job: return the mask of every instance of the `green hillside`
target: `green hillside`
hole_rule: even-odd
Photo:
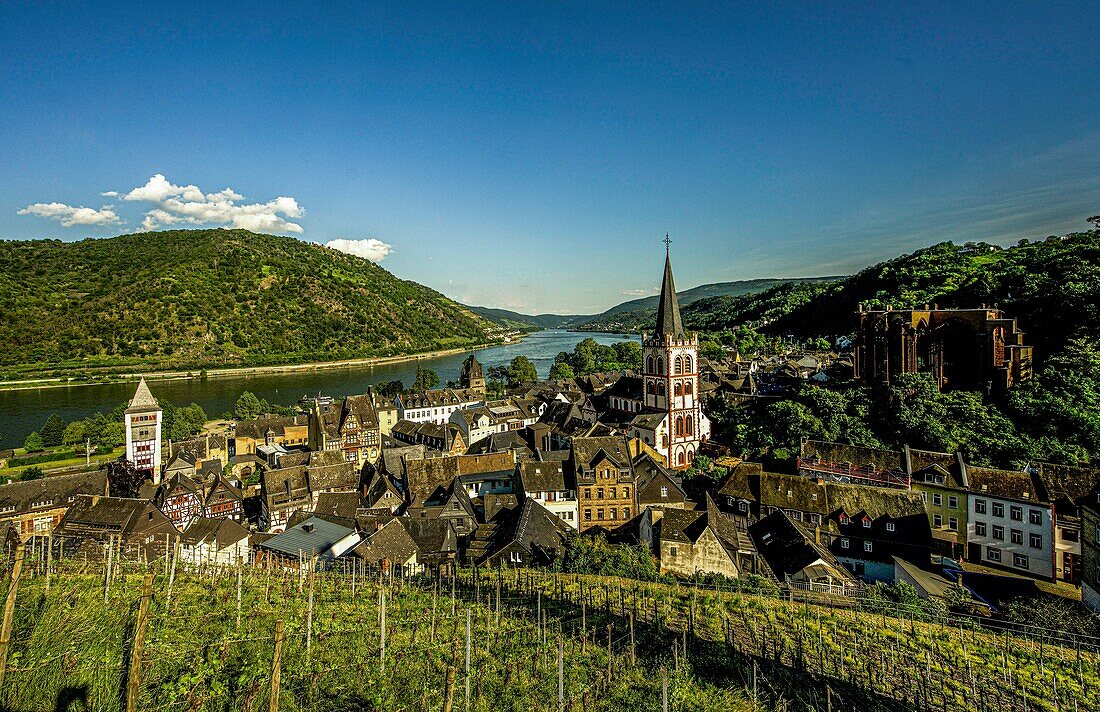
[[[859,303],[875,308],[912,308],[934,303],[942,307],[971,307],[994,303],[1018,320],[1031,343],[1039,347],[1040,355],[1054,353],[1074,338],[1100,338],[1100,229],[1002,248],[988,243],[941,243],[870,267],[852,276],[827,283],[807,283],[780,285],[756,294],[739,297],[721,297],[697,301],[684,308],[684,319],[690,327],[711,332],[751,323],[767,333],[812,336],[854,333]]]
[[[584,331],[613,332],[636,332],[653,327],[660,296],[655,295],[621,303],[596,316],[578,318],[574,328]],[[815,277],[811,278],[776,279],[758,279],[706,284],[676,293],[681,307],[706,299],[730,299],[741,296],[756,294],[772,288],[789,285],[811,285],[838,279],[838,277]]]
[[[68,372],[136,366],[146,369],[195,369],[203,367],[295,363],[358,357],[387,356],[486,343],[491,324],[430,288],[398,278],[368,260],[291,238],[232,229],[150,232],[69,243],[53,240],[0,242],[0,365],[0,370],[13,374],[36,372]]]

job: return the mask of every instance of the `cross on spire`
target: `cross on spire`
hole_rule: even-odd
[[[671,241],[671,240],[668,233],[666,231],[666,235],[663,241],[665,243],[666,247],[666,252],[668,252]]]

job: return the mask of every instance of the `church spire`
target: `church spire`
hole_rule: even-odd
[[[678,304],[675,289],[672,270],[670,262],[669,245],[671,241],[666,233],[665,243],[666,247],[666,258],[656,324],[656,335],[669,335],[675,338],[682,339],[686,338]]]

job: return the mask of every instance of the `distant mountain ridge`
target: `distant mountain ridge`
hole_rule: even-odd
[[[505,309],[476,306],[470,306],[469,309],[476,314],[497,324],[505,327],[528,331],[543,329],[567,328],[577,321],[590,318],[583,315],[562,315],[550,314],[528,315]]]
[[[148,232],[72,242],[54,240],[0,241],[0,369],[10,375],[122,368],[198,370],[204,367],[272,365],[399,355],[472,346],[492,341],[495,326],[469,309],[418,283],[400,279],[371,261],[297,239],[238,230],[213,229]]]

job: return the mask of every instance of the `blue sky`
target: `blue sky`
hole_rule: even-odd
[[[420,281],[468,303],[541,311],[592,313],[658,286],[664,233],[671,232],[678,286],[747,278],[844,273],[944,239],[1008,242],[1086,228],[1084,218],[1100,209],[1100,2],[1075,3],[876,3],[564,4],[394,5],[265,4],[249,9],[218,4],[0,4],[0,236],[15,239],[104,237],[147,227],[211,224],[265,225],[309,241],[345,240],[403,278]]]

